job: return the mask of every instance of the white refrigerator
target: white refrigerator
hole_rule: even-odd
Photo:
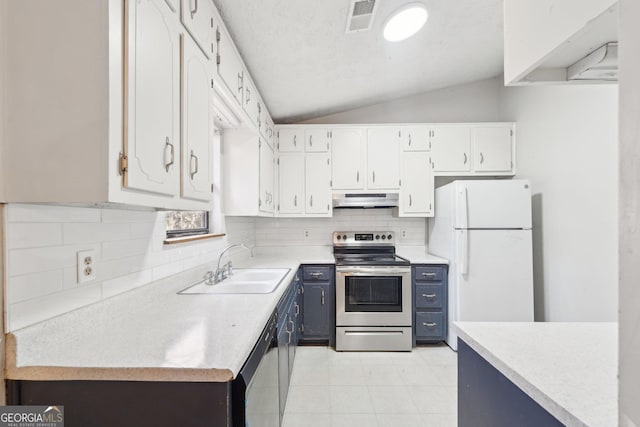
[[[435,194],[436,217],[429,219],[428,251],[433,254],[449,260],[448,307],[448,330],[447,343],[452,349],[457,350],[457,336],[452,327],[452,321],[534,321],[534,313],[532,246],[531,197],[530,186],[528,180],[463,180],[453,182],[436,189]]]

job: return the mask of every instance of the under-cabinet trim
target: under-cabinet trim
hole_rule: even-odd
[[[168,238],[163,241],[163,244],[166,245],[176,244],[195,241],[200,240],[222,237],[226,236],[226,233],[207,233],[209,234],[204,234],[176,237]]]

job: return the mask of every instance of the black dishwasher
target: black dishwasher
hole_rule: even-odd
[[[233,382],[232,387],[233,401],[232,405],[233,427],[279,426],[280,422],[278,382],[278,353],[276,327],[277,323],[277,311],[274,311],[259,339],[237,377]]]

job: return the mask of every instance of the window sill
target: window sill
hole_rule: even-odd
[[[225,233],[210,233],[208,234],[192,235],[188,236],[168,238],[163,241],[164,245],[168,245],[175,244],[190,242],[207,239],[222,237],[226,235]]]

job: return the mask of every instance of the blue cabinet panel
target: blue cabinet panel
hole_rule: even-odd
[[[418,342],[433,342],[442,341],[446,338],[448,320],[447,313],[448,304],[447,299],[448,284],[447,279],[448,265],[417,265],[412,267],[413,309],[414,314],[413,319],[414,345]]]
[[[416,326],[416,335],[419,337],[426,337],[440,340],[443,339],[444,331],[444,315],[442,311],[436,312],[416,312],[415,316]]]
[[[444,286],[441,284],[416,284],[415,289],[415,305],[416,309],[429,308],[438,308],[440,309],[444,307]]]
[[[333,346],[335,342],[335,267],[331,265],[302,265],[302,332],[301,341],[314,343],[327,342]]]

